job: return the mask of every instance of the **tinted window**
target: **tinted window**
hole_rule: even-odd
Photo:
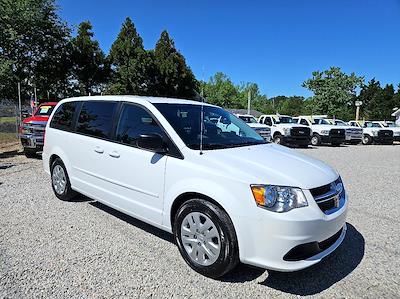
[[[71,130],[73,118],[77,106],[77,102],[68,102],[59,106],[56,111],[51,121],[50,126],[50,127],[65,130]]]
[[[117,141],[125,144],[132,145],[136,146],[138,138],[142,134],[158,134],[164,137],[164,132],[158,124],[148,112],[144,109],[136,105],[126,104],[123,107],[118,124],[116,137]]]
[[[77,127],[77,132],[85,134],[96,137],[105,138],[109,138],[111,133],[112,125],[112,119],[115,109],[117,105],[115,102],[92,101],[88,101],[83,103],[80,114],[79,115]]]
[[[301,119],[300,122],[300,124],[308,126],[308,124],[307,120],[303,119]]]

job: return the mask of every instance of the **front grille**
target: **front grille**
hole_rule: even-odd
[[[309,138],[311,133],[310,128],[304,127],[293,127],[291,130],[291,136],[296,137],[300,137]]]
[[[344,203],[345,197],[345,193],[344,186],[341,190],[337,188],[338,184],[342,184],[340,177],[337,180],[329,184],[319,187],[311,189],[310,191],[320,209],[326,214],[328,214],[335,209],[339,208]]]
[[[379,130],[378,133],[378,137],[383,138],[389,138],[393,137],[393,131],[391,130]]]
[[[262,137],[264,138],[262,139],[269,140],[271,136],[271,130],[268,128],[263,128],[261,129],[256,129],[256,132]]]
[[[345,138],[345,129],[331,129],[330,131],[330,135],[331,137],[340,138],[340,137]]]

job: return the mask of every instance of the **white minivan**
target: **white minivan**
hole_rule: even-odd
[[[173,234],[181,255],[189,266],[201,274],[215,278],[222,276],[237,265],[239,261],[250,265],[282,271],[295,271],[316,264],[338,247],[345,237],[348,200],[341,178],[337,171],[322,162],[301,154],[293,150],[266,141],[245,123],[220,107],[193,101],[177,99],[130,96],[94,96],[65,99],[58,103],[47,124],[43,154],[44,170],[51,175],[52,187],[56,196],[62,200],[72,200],[80,193],[113,208]],[[226,130],[218,129],[215,120],[221,117],[232,123]]]

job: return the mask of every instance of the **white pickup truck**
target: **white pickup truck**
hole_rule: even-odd
[[[396,141],[400,141],[400,127],[396,126],[396,125],[394,122],[390,121],[382,121],[378,122],[381,127],[386,129],[394,131],[393,132],[393,140]],[[375,122],[374,122],[372,123],[377,123]]]
[[[363,138],[362,142],[365,146],[373,143],[388,144],[393,144],[393,131],[385,128],[380,125],[379,122],[372,122],[368,121],[364,123],[360,121],[350,120],[349,125],[353,127],[363,128]]]
[[[254,116],[247,114],[233,114],[237,117],[242,120],[249,126],[255,130],[259,135],[263,137],[266,141],[270,142],[271,140],[271,130],[268,126],[258,123],[256,118]]]
[[[327,119],[327,120],[330,124],[335,125],[341,128],[345,129],[346,137],[345,143],[349,143],[354,144],[358,144],[362,142],[363,134],[363,129],[357,127],[351,126],[347,123],[341,120],[335,119]]]
[[[314,146],[317,146],[321,144],[331,144],[335,146],[338,146],[346,141],[346,132],[344,128],[341,128],[331,124],[323,118],[319,118],[314,116],[300,116],[295,118],[294,118],[298,123],[307,126],[311,128],[312,132],[311,144]]]
[[[285,115],[261,115],[258,120],[259,123],[265,125],[269,126],[271,129],[271,134],[274,142],[278,144],[286,144],[295,145],[299,146],[306,147],[310,144],[311,134],[311,129],[306,126],[298,124],[296,122],[292,117]]]

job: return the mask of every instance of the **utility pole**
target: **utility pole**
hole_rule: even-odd
[[[35,107],[39,106],[38,105],[37,98],[37,94],[36,87],[34,87],[34,93]]]
[[[19,122],[20,125],[22,121],[21,116],[21,89],[20,82],[18,82],[18,97],[19,105],[18,109],[19,107],[18,111],[20,112],[18,112],[19,114],[18,116]]]
[[[251,106],[250,108],[251,104],[251,92],[249,89],[248,94],[248,103],[247,114],[251,115],[250,114],[250,112],[251,108],[250,110]]]

